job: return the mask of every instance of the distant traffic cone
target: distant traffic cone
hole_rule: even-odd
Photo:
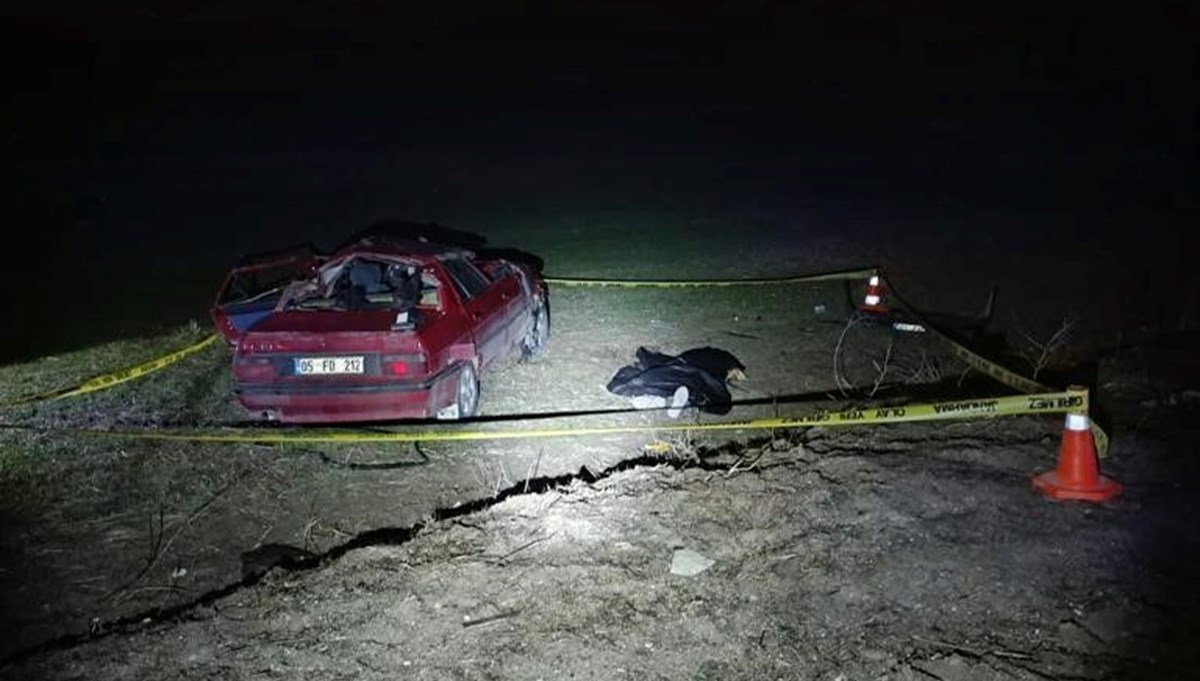
[[[1088,417],[1082,414],[1067,414],[1063,432],[1057,469],[1032,477],[1032,485],[1046,496],[1055,500],[1078,500],[1094,502],[1103,502],[1112,499],[1122,491],[1120,483],[1099,474],[1098,459]]]
[[[858,309],[863,312],[875,314],[888,314],[889,310],[883,302],[883,289],[879,275],[872,275],[869,279],[863,303],[859,305]]]

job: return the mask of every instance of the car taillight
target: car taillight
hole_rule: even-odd
[[[398,377],[405,377],[424,373],[424,358],[416,355],[385,355],[380,358],[382,372],[385,376]]]

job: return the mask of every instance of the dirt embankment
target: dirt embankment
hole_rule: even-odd
[[[1055,419],[1015,418],[837,431],[737,434],[736,446],[694,433],[422,447],[221,447],[84,439],[65,434],[6,433],[3,479],[5,654],[18,653],[0,672],[11,678],[246,678],[268,674],[323,678],[891,678],[1186,678],[1198,607],[1189,582],[1200,542],[1192,525],[1196,394],[1185,342],[1175,347],[1138,346],[1108,355],[1097,376],[1100,404],[1113,416],[1114,448],[1105,468],[1128,485],[1124,497],[1105,507],[1050,504],[1029,490],[1027,475],[1052,467],[1060,425]],[[838,379],[873,388],[886,364],[878,398],[904,398],[904,386],[962,377],[962,368],[917,336],[892,344],[885,329],[845,326],[845,295],[839,288],[795,288],[745,293],[562,291],[554,298],[554,340],[541,362],[503,366],[484,379],[485,415],[625,407],[602,386],[643,342],[670,352],[708,344],[732,350],[749,366],[750,379],[734,396],[755,403],[733,413],[738,419],[796,407],[784,398],[838,393]],[[224,351],[215,349],[134,386],[21,412],[20,417],[48,426],[215,424],[234,418]],[[243,582],[240,552],[272,542],[303,548],[317,558]],[[672,557],[684,548],[715,561],[693,578],[670,574]],[[599,423],[654,424],[661,413],[586,416]],[[642,444],[664,438],[673,448],[660,459],[643,459]],[[381,463],[411,464],[380,470],[347,465]],[[75,363],[94,373],[102,356]],[[15,382],[30,370],[9,370]]]
[[[811,679],[1014,679],[1186,678],[1194,661],[1187,627],[1195,625],[1196,599],[1176,570],[1181,559],[1196,557],[1198,534],[1175,517],[1160,471],[1145,466],[1154,451],[1124,452],[1115,472],[1129,485],[1125,498],[1105,507],[1051,504],[1029,492],[1027,474],[1044,466],[1051,439],[1040,420],[1021,418],[997,428],[995,423],[889,427],[872,431],[813,431],[800,440],[707,455],[703,465],[666,461],[527,493],[518,485],[501,503],[424,525],[412,536],[384,535],[309,570],[275,570],[255,585],[233,591],[164,622],[150,621],[85,644],[33,658],[5,671],[14,678],[258,678],[264,675],[309,678],[520,679]],[[679,550],[695,551],[713,562],[693,577],[672,574],[672,559]],[[1164,534],[1177,533],[1174,550],[1163,544]]]

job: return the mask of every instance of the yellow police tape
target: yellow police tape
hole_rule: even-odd
[[[641,288],[645,287],[668,288],[719,287],[755,285],[766,285],[826,281],[863,279],[880,273],[878,267],[814,275],[768,279],[671,281],[667,280],[617,280],[562,278],[546,278],[545,282],[564,286]],[[953,354],[969,366],[1016,390],[1026,393],[1050,393],[1055,389],[1025,377],[1002,366],[973,351],[950,337],[920,317],[916,309],[906,303],[896,294],[904,307],[927,329],[948,346]],[[1099,456],[1106,456],[1109,448],[1109,437],[1101,427],[1091,420],[1091,428]],[[895,291],[889,282],[885,282],[890,290]]]
[[[259,444],[368,443],[395,443],[529,439],[645,433],[780,429],[821,426],[840,426],[986,418],[1009,415],[1072,413],[1087,414],[1089,400],[1087,389],[1071,389],[1061,392],[948,401],[884,407],[849,408],[835,411],[821,410],[808,415],[700,423],[682,423],[537,429],[477,430],[466,429],[389,432],[329,431],[256,432],[252,431],[199,432],[73,429],[73,433],[125,439],[185,442]]]
[[[1,403],[0,406],[16,406],[43,401],[60,399],[103,390],[125,382],[130,381],[160,370],[204,349],[218,340],[217,334],[211,334],[196,343],[141,364],[114,372],[95,377],[75,386],[24,397]]]
[[[875,275],[879,269],[873,267],[862,269],[819,274],[777,278],[714,280],[622,280],[548,277],[542,280],[547,283],[570,287],[608,287],[631,288],[686,288],[754,286],[862,279]]]
[[[887,287],[906,310],[927,330],[949,347],[953,355],[972,368],[1016,390],[1026,393],[1043,393],[1052,392],[1054,388],[1018,374],[988,359],[955,340],[921,317],[920,313],[902,297],[890,283],[885,281]],[[1099,457],[1106,457],[1110,443],[1107,433],[1093,420],[1089,419],[1090,427]]]
[[[1018,374],[978,354],[929,324],[889,286],[902,305],[967,365],[1019,391],[1034,394],[900,406],[821,411],[806,416],[703,423],[477,431],[460,430],[389,433],[336,432],[330,433],[257,433],[245,432],[197,433],[74,429],[82,434],[150,440],[239,443],[396,442],[461,441],[497,439],[542,438],[672,431],[711,431],[895,423],[1041,413],[1088,413],[1088,390],[1073,387],[1061,392]],[[672,281],[668,280],[616,280],[545,278],[545,282],[565,286],[683,288],[764,285],[862,279],[879,273],[876,267],[822,274],[768,279]],[[206,348],[220,338],[214,333],[192,345],[139,365],[96,377],[72,387],[2,402],[0,406],[14,406],[96,392],[156,372]],[[1109,444],[1108,435],[1091,420],[1091,427],[1100,457],[1106,455]]]
[[[544,278],[544,282],[569,287],[674,288],[753,286],[859,279],[877,274],[878,268],[871,267],[855,270],[777,278],[726,280],[614,280],[571,278]],[[93,378],[76,386],[23,397],[8,401],[0,401],[0,407],[18,406],[43,401],[60,399],[106,389],[157,371],[203,349],[217,340],[215,333],[195,344],[139,365]]]

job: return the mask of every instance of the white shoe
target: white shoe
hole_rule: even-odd
[[[667,405],[666,399],[662,397],[650,395],[637,395],[630,399],[633,407],[640,410],[661,408]]]
[[[687,405],[689,397],[688,387],[680,385],[672,396],[670,407],[668,409],[668,416],[671,418],[677,418],[680,414],[682,409]]]

